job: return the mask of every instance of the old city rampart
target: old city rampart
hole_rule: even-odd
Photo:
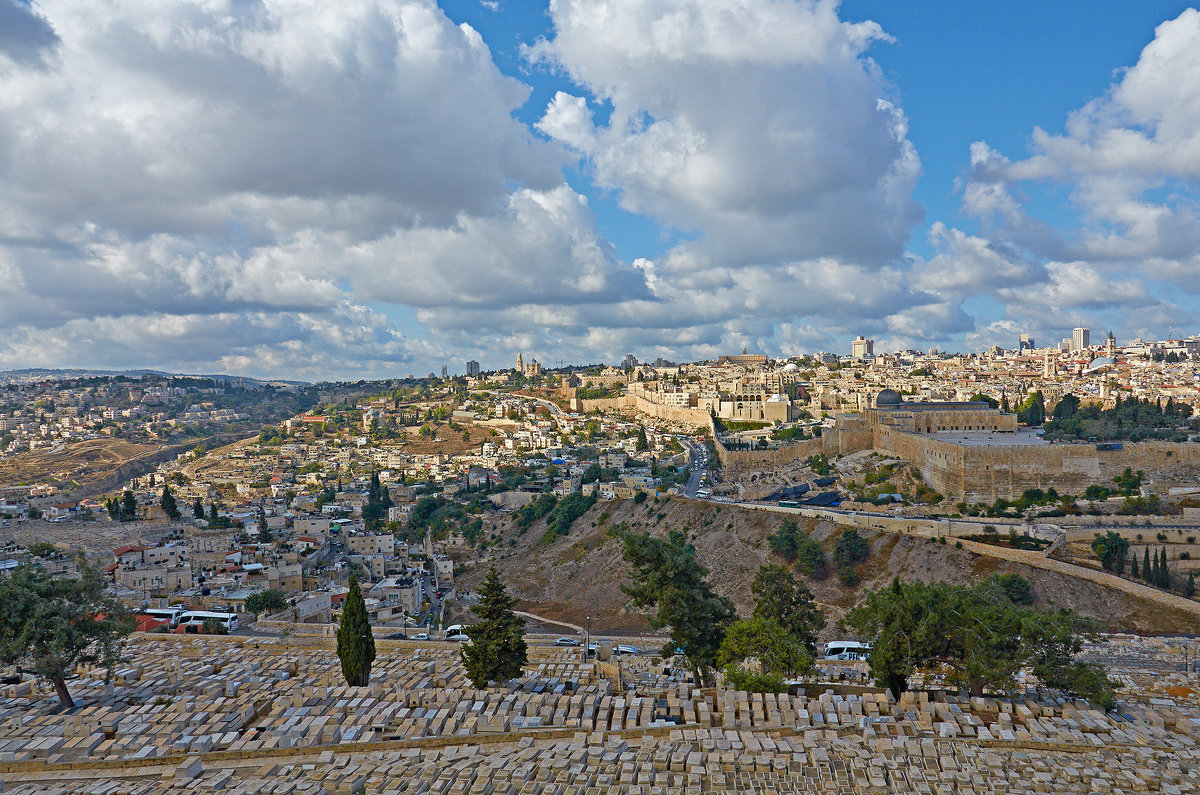
[[[722,464],[732,478],[749,471],[776,468],[818,453],[834,456],[871,449],[912,463],[930,487],[954,501],[991,502],[998,498],[1014,498],[1030,488],[1055,488],[1059,493],[1081,495],[1090,484],[1107,485],[1126,468],[1143,471],[1149,480],[1196,478],[1200,473],[1200,444],[1153,441],[1123,444],[1121,449],[1100,451],[1094,443],[1015,444],[1000,434],[995,444],[969,442],[953,433],[913,433],[878,425],[873,432],[846,415],[839,416],[839,427],[827,429],[821,438],[796,442],[768,450],[730,451],[718,442],[717,451]]]

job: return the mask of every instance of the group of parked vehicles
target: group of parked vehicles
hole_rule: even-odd
[[[200,633],[206,621],[216,621],[227,633],[238,630],[239,623],[237,614],[230,610],[198,610],[186,608],[180,604],[164,608],[149,608],[141,610],[140,613],[164,622],[171,631],[182,631],[186,633]]]
[[[199,610],[186,608],[180,604],[164,608],[144,608],[140,613],[165,622],[170,630],[191,633],[199,633],[207,621],[215,621],[227,632],[237,631],[239,624],[237,614],[230,610]],[[871,644],[854,641],[833,641],[823,645],[820,660],[866,661],[871,650]],[[461,642],[469,640],[462,623],[445,627],[444,640]],[[617,644],[611,647],[615,655],[637,655],[642,652],[633,645]],[[583,643],[578,639],[567,635],[554,640],[553,645],[561,647],[580,647]],[[390,637],[403,637],[415,640],[429,640],[430,636],[426,631],[409,636],[399,633]],[[601,640],[588,643],[588,654],[594,654],[601,645],[607,645]]]

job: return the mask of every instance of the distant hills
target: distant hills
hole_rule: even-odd
[[[278,379],[260,379],[224,374],[197,374],[173,373],[149,369],[111,370],[74,368],[27,368],[0,371],[0,381],[23,381],[44,379],[57,380],[94,377],[114,377],[121,376],[136,379],[149,375],[165,378],[186,378],[207,379],[224,382],[233,381],[243,381],[251,384],[298,387],[311,386],[309,382]]]

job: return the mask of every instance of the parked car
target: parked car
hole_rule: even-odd
[[[401,632],[397,632],[386,636],[386,639],[407,639],[408,637],[405,633]]]
[[[428,633],[422,632],[423,633],[418,633],[413,636],[413,639],[418,640],[429,640],[429,636]]]
[[[556,639],[553,645],[561,646],[577,647],[581,645],[580,641],[574,638],[564,636]]]
[[[614,650],[615,653],[621,655],[635,655],[640,654],[639,648],[629,645],[617,645]]]

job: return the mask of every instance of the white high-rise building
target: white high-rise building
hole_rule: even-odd
[[[1085,350],[1090,348],[1090,330],[1087,328],[1074,328],[1071,345],[1072,352]]]

